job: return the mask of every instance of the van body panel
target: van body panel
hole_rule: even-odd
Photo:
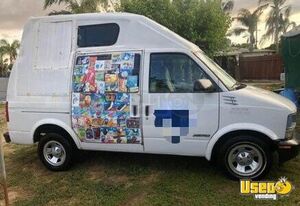
[[[224,135],[230,132],[246,130],[258,132],[265,135],[275,142],[285,138],[288,115],[296,114],[297,110],[296,106],[289,100],[277,94],[251,86],[247,86],[246,88],[238,90],[220,93],[220,125],[218,131],[210,141],[206,149],[205,157],[210,161],[212,150],[216,142]]]
[[[34,143],[32,138],[31,137],[30,132],[18,131],[20,130],[16,131],[10,130],[9,131],[10,138],[12,143],[21,144],[29,145]]]
[[[40,126],[47,125],[54,125],[59,127],[65,130],[70,136],[72,138],[78,149],[81,149],[82,147],[80,141],[79,141],[77,136],[74,132],[70,126],[70,113],[68,113],[68,114],[63,117],[63,115],[61,118],[57,118],[57,116],[55,116],[55,118],[47,118],[47,116],[45,116],[45,118],[40,120],[41,121],[37,121],[30,131],[30,136],[33,137],[34,137],[36,131]],[[49,114],[48,116],[49,117]]]
[[[274,93],[265,91],[262,93],[260,89],[248,86],[246,88],[230,92],[222,93],[220,99],[221,103],[220,118],[220,129],[224,127],[238,123],[252,124],[259,125],[272,131],[275,135],[270,136],[270,138],[278,139],[282,139],[285,135],[285,131],[282,127],[284,128],[289,114],[296,112],[296,108],[294,104],[290,104],[287,100]],[[259,131],[260,127],[257,127],[257,131]],[[286,100],[289,103],[285,103]],[[234,100],[234,103],[231,101]]]
[[[210,138],[218,129],[218,104],[219,94],[184,94],[184,99],[181,94],[144,94],[143,99],[143,109],[147,106],[149,107],[149,116],[143,115],[143,130],[145,146],[145,151],[150,152],[157,152],[165,150],[169,153],[177,154],[176,153],[202,156],[201,155]],[[185,125],[173,125],[177,118],[182,119],[186,118],[188,121],[188,130]],[[176,143],[172,142],[172,136],[179,136],[180,140]],[[163,121],[161,125],[155,123],[158,121]],[[180,116],[180,113],[176,114],[177,110],[181,112],[182,116]],[[170,117],[168,112],[174,117]]]
[[[234,123],[219,129],[218,131],[209,141],[206,148],[205,149],[205,158],[208,160],[212,159],[211,158],[213,148],[217,141],[223,136],[231,132],[239,131],[243,131],[247,130],[248,131],[252,131],[260,133],[265,135],[274,141],[280,139],[273,131],[261,125],[249,123]]]
[[[86,142],[81,143],[82,150],[100,151],[104,151],[121,152],[140,153],[144,153],[144,150],[142,145],[128,144],[121,144],[123,145],[117,144],[104,144],[94,143],[96,144],[90,143],[84,143]]]

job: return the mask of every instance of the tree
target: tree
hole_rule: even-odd
[[[222,8],[224,12],[231,12],[233,10],[234,6],[234,1],[233,0],[229,0],[223,1],[221,0],[221,8]]]
[[[144,15],[152,19],[153,19],[167,27],[170,28],[175,26],[175,17],[174,10],[173,8],[170,0],[147,0],[143,1],[137,0],[121,0],[121,4],[119,10],[119,11],[124,12],[134,13]]]
[[[44,9],[48,8],[55,4],[59,4],[58,5],[62,4],[66,5],[66,9],[59,11],[53,11],[48,15],[70,14],[87,13],[101,12],[100,11],[102,10],[107,11],[111,11],[115,8],[111,7],[115,4],[110,0],[45,0],[44,3]]]
[[[14,40],[11,44],[6,40],[5,39],[1,39],[0,42],[0,47],[2,51],[3,55],[5,55],[5,54],[9,56],[10,64],[13,64],[16,59],[19,47],[20,47],[20,42],[18,40]]]
[[[8,68],[9,63],[8,65],[8,60],[9,59],[5,58],[5,52],[3,47],[0,47],[0,75],[1,77],[6,76],[9,66]]]
[[[17,40],[14,41],[10,44],[7,40],[3,39],[1,39],[0,42],[0,64],[1,74],[2,76],[6,76],[9,70],[10,71],[11,69],[13,64],[16,59],[19,47],[20,47],[20,42]],[[7,56],[10,58],[5,58]]]
[[[194,0],[142,0],[121,0],[121,4],[119,11],[134,13],[144,15],[156,21],[172,30],[180,35],[196,44],[201,48],[211,55],[215,52],[222,50],[227,44],[226,35],[231,23],[231,19],[228,13],[224,11],[220,4],[221,0],[208,0],[204,1]]]
[[[286,0],[259,0],[260,4],[263,3],[267,3],[270,5],[271,9],[266,21],[266,28],[267,30],[262,39],[262,41],[264,41],[271,38],[275,43],[277,53],[279,50],[279,39],[280,35],[287,26],[289,27],[285,22],[284,24],[283,17],[284,13],[287,13],[289,18],[289,14],[291,10],[291,6],[285,6]],[[285,26],[282,25],[286,24]]]
[[[290,30],[288,29],[292,29],[296,27],[296,23],[294,21],[290,21],[290,19],[291,7],[289,7],[285,10],[284,14],[281,14],[281,21],[280,26],[281,24],[281,29],[280,29],[282,32],[284,34]]]
[[[246,34],[246,35],[248,38],[249,46],[249,50],[252,51],[253,51],[256,46],[256,42],[257,40],[255,37],[255,32],[257,32],[257,25],[259,21],[259,19],[263,12],[263,8],[264,9],[269,5],[261,5],[263,6],[259,6],[256,10],[251,13],[248,9],[241,9],[239,12],[237,17],[235,18],[233,18],[242,24],[242,26],[239,26],[233,29],[232,33],[236,35]]]

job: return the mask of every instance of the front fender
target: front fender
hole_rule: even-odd
[[[67,125],[67,124],[60,120],[51,118],[47,118],[49,119],[43,119],[35,123],[33,127],[30,132],[31,137],[33,138],[34,136],[34,134],[37,128],[43,125],[49,124],[54,125],[55,125],[62,128],[67,132],[68,132],[71,137],[76,145],[80,150],[81,146],[79,139],[78,140],[77,136],[70,126]]]
[[[269,137],[270,139],[275,140],[279,140],[280,138],[271,130],[261,125],[250,123],[235,123],[237,124],[232,124],[222,128],[223,129],[218,130],[218,132],[214,134],[214,135],[209,141],[206,148],[205,156],[207,160],[211,160],[212,151],[217,141],[223,136],[231,132],[245,130],[253,131],[261,133]]]

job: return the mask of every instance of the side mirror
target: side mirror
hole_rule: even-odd
[[[196,81],[195,80],[194,87],[194,91],[197,92],[212,92],[214,91],[214,87],[212,83],[209,79],[200,79]]]

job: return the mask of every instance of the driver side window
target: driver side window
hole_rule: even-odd
[[[207,79],[207,76],[195,61],[185,54],[177,53],[154,53],[150,55],[150,60],[149,93],[194,93],[194,84],[196,80],[203,79]]]

